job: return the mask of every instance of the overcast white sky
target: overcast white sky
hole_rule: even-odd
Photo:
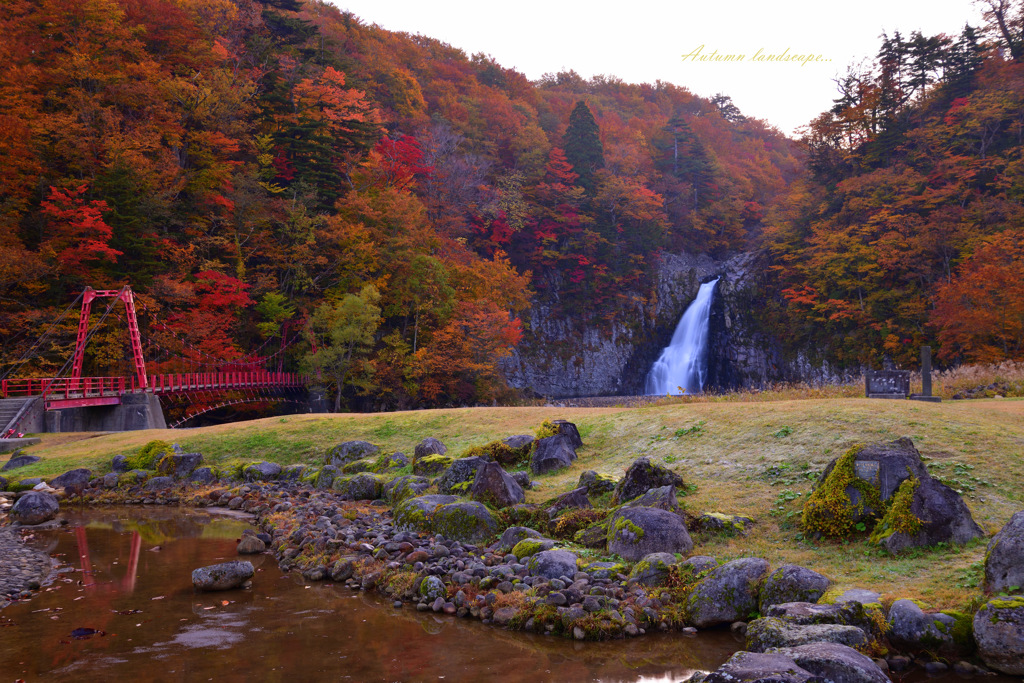
[[[389,29],[434,37],[472,54],[483,52],[534,80],[545,73],[571,69],[588,78],[596,74],[614,75],[628,82],[668,81],[706,97],[721,92],[729,95],[744,114],[765,120],[789,135],[831,106],[835,91],[834,78],[854,62],[872,58],[877,53],[882,32],[959,34],[965,23],[981,26],[980,9],[970,0],[859,0],[853,3],[802,0],[664,1],[601,2],[521,0],[505,3],[458,0],[330,0],[366,21]],[[765,53],[814,54],[831,61],[802,65],[795,63],[754,63],[753,58],[760,48]],[[745,54],[746,61],[729,63],[695,62],[681,58],[703,45],[703,54]]]

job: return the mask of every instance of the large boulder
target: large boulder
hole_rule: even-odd
[[[796,602],[816,603],[828,589],[832,582],[824,575],[798,565],[786,564],[773,571],[766,579],[761,590],[759,602],[761,614],[766,614],[768,607],[776,604]]]
[[[154,492],[166,490],[172,488],[174,485],[174,479],[169,476],[159,476],[149,479],[144,485],[143,490],[147,492]]]
[[[401,530],[429,531],[434,512],[442,506],[459,501],[457,496],[434,494],[409,498],[397,504],[393,509],[393,516],[395,528]]]
[[[717,669],[703,678],[703,683],[825,683],[825,679],[811,673],[797,665],[793,659],[779,653],[755,653],[742,651],[736,653]]]
[[[895,645],[906,648],[935,650],[955,648],[956,620],[953,616],[941,613],[926,613],[913,600],[901,599],[895,601],[890,607],[888,615],[888,638]]]
[[[379,500],[382,496],[383,482],[381,478],[374,474],[368,473],[360,473],[355,475],[335,478],[331,488],[339,493],[342,499],[351,500]]]
[[[15,451],[12,455],[0,470],[1,471],[8,471],[29,465],[39,461],[41,457],[21,454],[20,451]]]
[[[251,580],[255,572],[253,564],[247,561],[233,561],[204,567],[193,570],[192,575],[192,581],[195,588],[201,591],[213,591],[226,590],[241,587]]]
[[[414,461],[429,455],[445,455],[447,452],[447,447],[438,439],[431,437],[427,437],[414,447]]]
[[[280,464],[265,461],[263,462],[250,464],[244,468],[242,474],[246,482],[269,481],[279,478],[283,469]]]
[[[852,647],[862,647],[867,645],[869,641],[867,634],[860,628],[853,626],[833,624],[815,624],[807,625],[795,624],[778,617],[762,617],[752,621],[747,625],[746,648],[752,651],[763,652],[772,648],[783,648],[815,643],[836,643]]]
[[[434,512],[431,519],[431,530],[442,535],[447,538],[469,543],[478,544],[486,541],[495,535],[498,530],[498,524],[485,506],[477,502],[454,502],[438,507]]]
[[[479,469],[489,461],[479,457],[468,457],[454,460],[437,481],[437,488],[440,494],[452,494],[467,495]],[[423,461],[419,459],[418,463]]]
[[[379,451],[379,447],[373,444],[363,441],[348,441],[337,445],[326,454],[325,460],[325,464],[329,465],[333,465],[339,468],[350,462],[372,456]]]
[[[392,480],[383,485],[382,496],[387,503],[394,505],[408,498],[418,496],[430,487],[430,482],[427,478],[415,475],[403,475]]]
[[[558,434],[536,441],[530,463],[531,472],[536,475],[558,470],[569,466],[577,457],[575,450],[569,437],[563,434]]]
[[[973,519],[967,506],[958,493],[948,486],[930,477],[916,481],[910,480],[903,484],[890,510],[881,521],[872,538],[884,546],[889,552],[894,554],[913,547],[929,547],[941,542],[963,544],[974,538],[983,536],[984,532]],[[904,503],[909,487],[912,491],[908,510]],[[908,519],[911,523],[905,526]]]
[[[778,654],[790,657],[800,667],[832,683],[890,683],[890,679],[872,659],[850,647],[839,643],[817,642],[779,650]]]
[[[9,513],[13,521],[26,525],[36,525],[51,520],[59,510],[58,500],[52,494],[36,491],[31,491],[18,498]]]
[[[282,471],[280,478],[283,481],[298,481],[302,479],[308,468],[305,464],[298,463],[285,466]]]
[[[521,486],[496,462],[486,462],[477,469],[475,477],[469,491],[470,497],[474,500],[486,503],[500,509],[524,502],[525,494]]]
[[[92,475],[91,470],[84,468],[78,468],[66,472],[48,482],[50,486],[56,489],[63,488],[76,490],[80,490],[87,486]]]
[[[559,419],[551,422],[557,429],[559,434],[565,435],[570,441],[574,449],[579,448],[583,446],[583,441],[576,425],[568,421]]]
[[[440,474],[452,465],[455,459],[450,456],[437,454],[430,454],[415,460],[413,464],[413,473],[420,476],[434,476]]]
[[[665,585],[670,575],[671,568],[676,562],[675,556],[667,553],[653,553],[644,557],[633,566],[629,576],[629,582],[647,586],[656,586]]]
[[[531,538],[542,538],[542,533],[528,527],[520,526],[513,526],[507,528],[502,534],[499,543],[499,548],[506,553],[516,546],[520,541]]]
[[[588,470],[581,473],[577,484],[577,488],[586,488],[588,495],[596,496],[615,491],[617,483],[612,476],[600,474],[593,470]]]
[[[202,453],[174,453],[162,457],[158,463],[156,469],[159,474],[171,476],[177,479],[183,479],[187,478],[201,465],[203,458]]]
[[[113,472],[120,473],[128,472],[131,468],[127,455],[119,454],[112,457],[111,468]]]
[[[975,614],[973,621],[974,636],[978,647],[978,654],[987,666],[1003,673],[1017,676],[1024,675],[1024,597],[1017,596],[1010,598],[996,598],[991,600]]]
[[[338,471],[338,467],[331,465],[326,465],[317,472],[313,480],[314,487],[317,489],[328,489],[332,486],[334,479],[337,475]]]
[[[634,499],[624,504],[629,507],[646,507],[657,508],[677,513],[681,511],[676,494],[676,489],[674,485],[667,485],[651,489]]]
[[[792,624],[803,625],[836,624],[858,627],[871,637],[876,639],[883,635],[878,625],[877,613],[873,614],[873,610],[856,601],[850,601],[828,604],[815,604],[804,602],[781,603],[768,606],[763,614],[767,617],[778,617]]]
[[[567,509],[590,509],[593,507],[587,495],[587,490],[581,487],[572,490],[558,496],[546,510],[549,518],[554,519]]]
[[[687,599],[686,607],[690,623],[699,628],[706,628],[721,624],[747,620],[751,614],[758,609],[758,596],[763,580],[769,571],[769,564],[766,560],[758,558],[740,558],[715,568],[696,584]]]
[[[548,579],[555,579],[563,577],[573,578],[577,571],[577,556],[570,551],[553,549],[539,552],[531,556],[527,564],[530,574]]]
[[[991,540],[987,548],[984,579],[985,589],[993,593],[1012,590],[1019,593],[1024,586],[1024,510],[1014,514],[1010,520]]]
[[[808,531],[836,537],[851,533],[857,524],[875,519],[882,512],[882,506],[892,498],[904,480],[915,478],[919,480],[931,478],[918,452],[909,438],[902,438],[892,442],[854,447],[842,456],[831,461],[822,474],[818,486],[804,505],[804,520]]]
[[[618,505],[629,501],[653,489],[669,485],[680,487],[685,485],[683,478],[674,472],[660,465],[652,464],[648,457],[642,457],[635,460],[630,466],[616,487],[613,499],[614,504]]]
[[[609,521],[608,532],[608,552],[617,554],[627,560],[636,561],[650,554],[659,552],[689,554],[693,548],[693,543],[680,516],[672,512],[656,508],[628,507],[617,511]]]

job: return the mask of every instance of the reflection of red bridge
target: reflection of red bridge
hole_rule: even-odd
[[[70,366],[70,374],[65,377],[0,379],[0,399],[21,399],[24,405],[8,409],[17,413],[8,421],[0,414],[0,439],[8,432],[17,432],[29,404],[40,399],[46,410],[137,404],[146,396],[203,395],[244,392],[251,396],[244,401],[266,401],[275,399],[266,395],[274,390],[303,389],[306,385],[306,377],[297,374],[256,369],[256,364],[266,359],[260,357],[250,362],[226,361],[220,363],[226,371],[147,375],[133,294],[129,286],[117,290],[95,290],[87,287],[82,294],[82,304],[74,353],[58,375]],[[112,298],[124,302],[134,373],[131,377],[82,377],[85,348],[96,328],[91,333],[89,320],[92,302],[98,298]],[[109,305],[103,317],[110,313],[116,301]],[[237,397],[230,404],[241,402]],[[282,353],[285,345],[282,337]]]

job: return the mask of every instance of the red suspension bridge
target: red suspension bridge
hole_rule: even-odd
[[[81,296],[81,307],[74,353],[56,377],[44,378],[7,378],[0,380],[0,398],[5,403],[28,404],[27,399],[39,399],[47,410],[119,405],[126,402],[137,403],[139,395],[166,396],[203,394],[208,402],[210,395],[231,393],[235,397],[223,404],[276,400],[269,392],[276,390],[298,390],[306,387],[306,376],[284,372],[260,370],[254,366],[268,358],[258,358],[251,361],[220,361],[219,365],[230,369],[205,372],[151,374],[147,373],[133,293],[128,285],[118,290],[97,290],[87,287]],[[86,346],[99,325],[90,328],[90,317],[93,300],[104,298],[114,299],[107,308],[100,323],[119,301],[124,303],[133,372],[130,376],[82,376]],[[4,415],[0,406],[0,439],[18,430],[17,415]],[[286,345],[282,334],[282,348],[277,355],[284,351]],[[238,399],[238,391],[249,397]],[[208,405],[197,413],[211,410]],[[49,330],[35,344],[40,343]],[[67,376],[61,376],[69,369]]]

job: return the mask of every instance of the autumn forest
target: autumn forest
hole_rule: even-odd
[[[532,81],[483,54],[472,55],[428,37],[389,32],[321,0],[6,0],[0,11],[0,323],[0,374],[55,376],[74,347],[77,311],[59,318],[84,288],[134,288],[150,371],[178,372],[246,365],[259,356],[275,368],[322,373],[337,408],[393,409],[499,402],[513,398],[500,363],[530,332],[526,314],[538,301],[578,325],[603,329],[642,314],[653,304],[657,266],[665,251],[725,256],[753,251],[759,264],[757,322],[794,352],[809,349],[840,367],[877,365],[882,357],[912,366],[921,344],[932,344],[945,365],[1024,358],[1024,3],[990,2],[986,26],[966,27],[959,36],[883,35],[876,55],[840,78],[835,100],[794,139],[738,110],[726,93],[707,100],[669,83],[629,84],[610,76],[584,79],[570,70]],[[90,374],[129,374],[123,319],[114,309],[98,328],[85,361]]]

